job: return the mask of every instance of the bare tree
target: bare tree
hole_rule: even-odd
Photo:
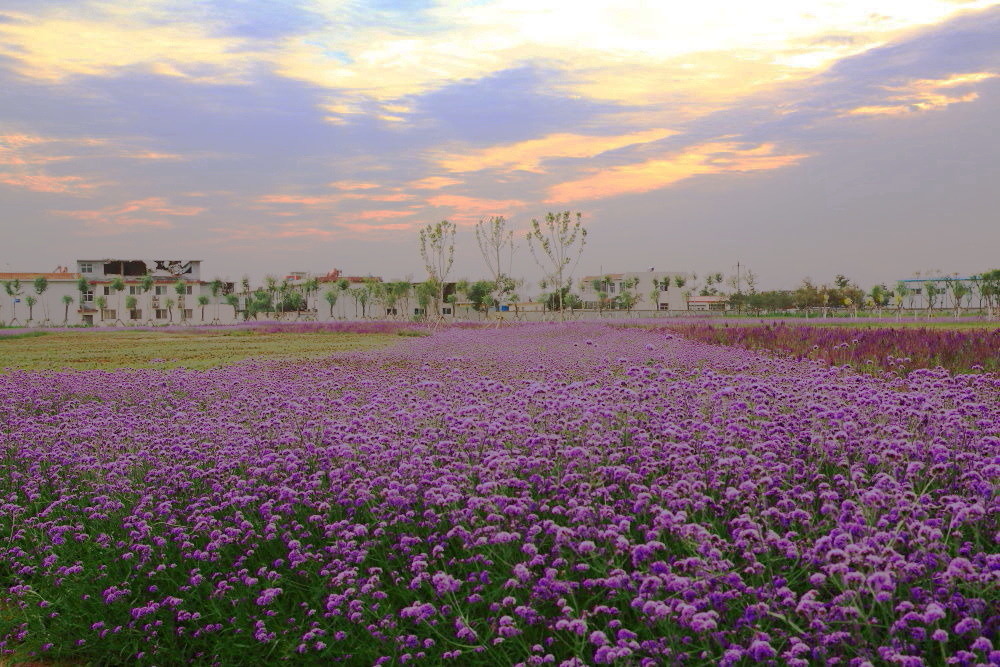
[[[442,306],[444,298],[445,282],[453,264],[455,239],[457,226],[453,223],[445,220],[419,230],[420,252],[430,279],[437,287],[436,304],[438,318],[442,317]]]
[[[516,285],[514,280],[510,276],[515,248],[513,230],[509,228],[507,221],[503,216],[494,216],[480,219],[475,228],[476,239],[491,276],[493,285],[490,296],[497,302],[497,309],[499,309],[499,302],[513,291]]]
[[[573,271],[580,258],[586,239],[587,231],[582,224],[582,214],[576,213],[574,222],[569,211],[558,213],[547,213],[543,224],[533,218],[527,238],[530,250],[537,263],[547,274],[546,282],[555,286],[555,292],[561,321],[565,321],[564,293],[571,284]]]

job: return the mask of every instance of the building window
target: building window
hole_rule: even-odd
[[[447,307],[443,308],[442,309],[442,314],[447,315],[451,315],[452,313],[452,309]]]
[[[103,289],[103,293],[106,297],[107,296],[111,295],[112,293],[110,286],[104,286]]]
[[[669,310],[669,304],[667,303],[660,303],[659,306],[659,310]]]
[[[130,295],[139,295],[143,292],[141,286],[134,285],[130,285],[128,289]]]
[[[108,319],[113,319],[111,320],[117,319],[117,314],[116,310],[112,309],[105,309],[103,312],[105,318]]]
[[[192,295],[192,286],[187,284],[185,294],[190,295]]]
[[[424,314],[424,309],[420,308],[414,308],[414,313],[412,313],[416,316],[420,316]]]
[[[94,300],[94,294],[93,290],[87,290],[82,293],[83,303],[92,303]]]
[[[163,285],[159,285],[154,287],[154,294],[159,296],[160,295],[164,295],[168,294],[168,286]]]
[[[168,315],[168,311],[165,309],[156,309],[155,314],[156,319],[167,319]]]
[[[193,309],[183,309],[183,318],[186,319],[192,319],[193,317]]]
[[[130,320],[140,320],[142,317],[142,311],[138,309],[131,309],[130,312]]]
[[[80,265],[80,273],[93,273],[93,267],[92,263],[88,262],[81,262]]]

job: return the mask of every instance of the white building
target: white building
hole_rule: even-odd
[[[76,260],[76,272],[70,272],[68,267],[58,267],[56,271],[45,273],[0,273],[4,289],[0,294],[0,317],[8,324],[30,326],[113,326],[170,324],[229,323],[237,321],[235,310],[224,302],[225,295],[233,291],[232,283],[215,284],[201,280],[200,261],[99,259]],[[45,289],[39,293],[37,288],[39,278],[44,278]],[[29,308],[28,297],[36,303]],[[18,292],[11,296],[8,291]]]
[[[630,293],[636,300],[632,310],[687,310],[689,293],[693,282],[690,274],[679,272],[666,272],[649,270],[645,272],[630,272],[585,276],[580,282],[580,295],[585,307],[590,309],[615,308],[620,307],[622,294]],[[603,305],[601,294],[605,295]]]

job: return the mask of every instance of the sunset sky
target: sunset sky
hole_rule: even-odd
[[[934,269],[963,275],[1000,266],[1000,3],[975,0],[684,2],[623,0],[613,3],[524,0],[431,1],[249,0],[3,0],[0,14],[0,271],[46,271],[84,257],[203,259],[206,277],[282,275],[293,270],[424,278],[417,248],[418,228],[445,218],[460,225],[454,277],[485,276],[471,228],[482,216],[505,215],[522,231],[513,273],[535,279],[540,273],[523,242],[523,229],[550,210],[580,211],[590,234],[577,274],[648,269],[732,273],[738,261],[758,274],[763,288],[794,287],[805,275],[824,283],[840,272],[867,286]]]

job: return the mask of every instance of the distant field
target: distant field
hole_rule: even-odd
[[[874,318],[851,319],[847,318],[827,318],[815,317],[811,318],[733,317],[709,317],[707,318],[678,318],[676,322],[684,324],[696,323],[717,326],[758,326],[762,324],[775,324],[782,323],[788,326],[837,327],[857,329],[920,328],[943,330],[1000,329],[1000,321],[975,319],[966,320],[944,319],[927,319],[905,318],[898,320],[887,317],[878,319]],[[663,322],[656,322],[656,326],[660,326]]]
[[[38,332],[0,336],[0,372],[12,370],[109,369],[124,368],[171,368],[180,367],[199,369],[228,365],[248,358],[277,359],[318,357],[342,351],[383,347],[399,340],[397,333],[366,333],[315,331],[288,331],[272,332],[249,329],[195,331],[97,330]]]

